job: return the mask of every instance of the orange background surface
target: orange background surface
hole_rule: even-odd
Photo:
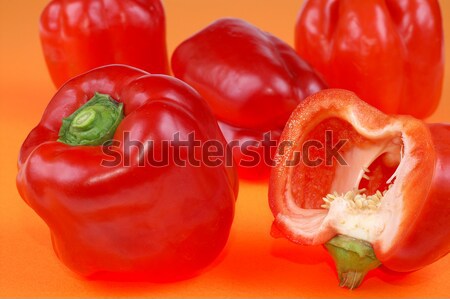
[[[246,297],[450,297],[450,260],[449,256],[419,271],[406,275],[377,270],[373,271],[358,290],[350,291],[338,288],[335,269],[323,247],[302,247],[294,245],[285,240],[274,240],[269,234],[272,216],[267,204],[267,185],[242,183],[236,209],[235,220],[228,245],[219,259],[201,275],[193,279],[167,284],[88,281],[74,275],[59,262],[52,249],[49,232],[45,224],[20,198],[15,188],[16,160],[20,145],[28,133],[38,122],[44,109],[55,91],[46,69],[40,47],[38,36],[38,21],[40,13],[48,0],[0,0],[0,169],[1,204],[0,209],[0,297],[7,297]],[[292,45],[295,20],[302,1],[286,0],[165,0],[164,4],[166,11],[169,54],[182,41],[217,18],[227,16],[241,17],[265,30],[273,33]],[[450,121],[450,63],[447,62],[443,96],[438,110],[429,121]],[[446,41],[450,43],[450,0],[441,0]],[[449,58],[450,48],[449,44],[446,53]]]

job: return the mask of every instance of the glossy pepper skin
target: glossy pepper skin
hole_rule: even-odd
[[[237,195],[238,182],[235,168],[221,165],[214,168],[201,163],[199,168],[188,163],[183,167],[174,163],[173,154],[162,146],[164,140],[173,140],[173,134],[180,133],[180,140],[187,140],[187,135],[193,131],[198,141],[215,140],[226,143],[212,114],[203,99],[190,87],[177,79],[163,75],[151,75],[143,71],[125,66],[116,65],[98,68],[72,79],[59,90],[49,104],[39,124],[30,133],[21,148],[18,164],[17,186],[21,196],[49,226],[55,251],[60,260],[72,270],[84,276],[95,279],[166,281],[180,279],[195,275],[213,261],[225,246],[233,219],[235,199]],[[113,136],[110,151],[106,151],[104,146],[73,146],[57,141],[62,121],[90,99],[96,93],[107,95],[123,105],[124,116]],[[166,157],[167,165],[158,167],[148,162],[151,156],[158,162]],[[121,162],[113,165],[101,163],[115,160],[116,153],[120,153]],[[145,146],[138,152],[136,142],[147,145],[149,140],[154,141],[153,146]],[[126,138],[134,144],[127,151]],[[180,149],[182,157],[188,153]]]
[[[168,60],[166,51],[165,28],[165,14],[160,0],[75,0],[71,1],[61,0],[52,0],[42,12],[40,22],[40,37],[43,51],[49,72],[54,83],[58,87],[71,78],[94,68],[109,64],[125,64],[142,69],[151,73],[168,74]]]
[[[270,206],[275,218],[272,231],[275,236],[282,236],[296,243],[306,245],[324,244],[337,235],[344,235],[370,242],[377,259],[388,269],[401,272],[414,271],[434,262],[448,253],[450,249],[450,227],[446,225],[450,220],[450,175],[448,171],[450,164],[450,124],[427,124],[409,116],[389,116],[370,106],[350,91],[336,89],[322,91],[308,98],[297,107],[287,124],[280,141],[292,141],[295,145],[276,157],[279,162],[272,172],[269,189]],[[339,152],[348,165],[322,163],[314,168],[301,163],[294,167],[285,167],[286,163],[300,146],[312,138],[323,141],[323,133],[331,130],[335,141],[348,140]],[[365,187],[368,194],[372,194],[377,190],[388,190],[381,200],[381,205],[376,209],[360,209],[345,205],[324,208],[322,198],[335,191],[340,194]],[[325,157],[323,151],[315,151],[313,159]],[[366,167],[367,181],[363,177],[362,167]],[[357,224],[351,226],[345,223]]]
[[[273,140],[277,140],[291,112],[305,97],[321,89],[325,88],[325,84],[310,66],[298,56],[292,48],[276,37],[259,29],[243,20],[228,18],[218,20],[180,44],[172,55],[172,68],[174,75],[191,85],[202,94],[211,107],[228,142],[239,141],[241,145],[246,141],[256,146],[251,150],[263,158],[263,146],[256,143],[263,140],[263,134],[270,131]],[[240,177],[248,179],[257,179],[268,178],[270,168],[261,159],[260,162],[250,167],[240,165],[239,170]],[[236,147],[233,153],[237,163],[243,160],[249,161],[252,157],[246,156]]]
[[[300,55],[322,74],[330,87],[352,90],[365,101],[388,114],[405,114],[420,118],[430,116],[436,109],[440,99],[442,89],[444,68],[444,40],[441,14],[438,0],[310,0],[305,2],[297,21],[295,37],[296,49]]]

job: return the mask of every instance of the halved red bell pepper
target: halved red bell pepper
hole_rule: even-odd
[[[179,279],[194,275],[213,261],[225,246],[233,219],[238,183],[235,168],[223,164],[213,167],[202,162],[196,166],[188,163],[183,166],[175,162],[175,154],[163,145],[165,141],[172,141],[175,134],[179,134],[181,140],[188,140],[188,134],[195,133],[195,142],[215,141],[226,144],[214,118],[206,103],[195,90],[179,80],[165,75],[152,75],[137,69],[118,65],[99,68],[72,79],[59,90],[49,104],[39,124],[30,132],[21,149],[18,164],[17,186],[21,196],[49,226],[55,251],[61,261],[72,270],[84,276],[106,279],[142,279],[155,281]],[[187,144],[177,157],[184,157],[190,153],[197,155],[199,151]],[[163,160],[165,165],[155,163]],[[188,146],[194,152],[187,152]]]
[[[323,75],[330,87],[343,88],[354,91],[358,96],[377,108],[388,114],[406,114],[421,118],[429,117],[437,107],[441,96],[444,68],[444,40],[441,14],[438,0],[307,0],[299,15],[296,27],[296,48],[299,54]]]
[[[243,165],[241,161],[255,162],[254,157],[264,157],[264,133],[271,132],[273,141],[277,141],[291,112],[305,97],[325,87],[325,83],[306,62],[301,59],[291,47],[279,39],[240,19],[227,18],[218,20],[180,44],[172,55],[172,68],[174,75],[186,82],[199,91],[210,105],[228,142],[237,142],[242,146],[234,148],[234,156],[239,166],[240,177],[251,179],[268,178],[270,168],[262,158],[250,165]],[[251,157],[242,150],[245,141],[252,146],[251,151],[258,154]],[[266,146],[266,152],[269,153],[270,147]]]
[[[58,0],[52,0],[46,7],[42,13],[40,21],[40,35],[42,47],[48,68],[54,84],[58,87],[71,78],[96,67],[113,63],[126,64],[153,73],[168,74],[168,62],[166,50],[165,29],[165,14],[160,0],[111,0],[107,1],[87,0],[76,0],[72,1]]]
[[[274,236],[283,236],[296,243],[307,245],[324,244],[335,259],[342,285],[351,288],[357,287],[367,271],[381,264],[392,270],[404,272],[420,269],[446,255],[450,249],[450,187],[450,174],[447,169],[450,165],[450,124],[427,124],[408,116],[388,116],[359,99],[353,92],[329,89],[311,96],[299,105],[293,113],[281,137],[280,143],[289,143],[277,156],[278,163],[271,173],[269,192],[270,206],[274,216],[273,231]],[[345,144],[339,150],[339,159],[327,159],[326,136],[333,134],[333,145],[343,140]],[[305,161],[322,161],[312,166],[307,163],[287,163],[294,160],[298,151],[309,158]],[[301,152],[303,145],[312,139],[321,143]]]

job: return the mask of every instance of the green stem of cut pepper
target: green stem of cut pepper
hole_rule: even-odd
[[[335,262],[341,287],[346,287],[350,289],[358,288],[365,276],[369,271],[378,267],[381,263],[376,257],[371,244],[367,242],[346,236],[342,235],[338,235],[326,243],[325,246],[333,258]]]

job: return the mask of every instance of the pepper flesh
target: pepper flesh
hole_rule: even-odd
[[[49,226],[55,251],[60,260],[72,270],[84,276],[97,279],[166,281],[180,279],[195,275],[214,260],[225,246],[233,218],[238,185],[236,169],[222,164],[216,167],[210,167],[204,164],[197,167],[188,163],[183,167],[176,164],[170,151],[164,148],[163,142],[172,140],[174,133],[179,133],[181,140],[187,139],[187,135],[194,131],[198,141],[216,140],[224,144],[224,139],[210,110],[196,91],[177,79],[163,75],[151,75],[138,69],[115,65],[96,69],[72,79],[59,90],[49,104],[38,126],[33,129],[21,147],[18,165],[17,187],[21,196]],[[120,107],[122,103],[124,116],[112,137],[110,147],[88,143],[84,145],[69,145],[60,141],[65,129],[60,133],[61,123],[81,107],[85,116],[89,108],[84,104],[95,95],[103,97],[107,94]],[[115,159],[108,151],[108,148],[120,156],[120,163],[113,165],[104,163]],[[164,167],[157,167],[147,161],[152,157],[157,161],[169,161]],[[114,120],[106,121],[111,126],[116,126],[116,120],[122,118],[119,113]],[[83,144],[83,139],[75,138],[73,143]],[[138,141],[144,146],[138,151]],[[104,142],[101,136],[96,144]],[[106,128],[103,133],[110,134]],[[142,156],[145,163],[141,164]]]
[[[291,47],[279,39],[240,19],[227,18],[216,21],[179,45],[172,56],[172,68],[174,75],[197,89],[209,103],[228,142],[238,141],[242,146],[245,142],[254,144],[253,150],[258,153],[258,157],[264,157],[264,148],[262,144],[264,133],[270,132],[273,141],[277,141],[291,112],[307,96],[326,87],[325,83],[305,61],[299,57]],[[268,179],[270,168],[262,159],[250,167],[241,164],[240,162],[249,158],[237,147],[233,154],[239,166],[239,177],[249,179]],[[271,155],[276,151],[274,146]],[[270,149],[266,148],[268,154]]]
[[[151,73],[169,74],[168,61],[166,50],[165,29],[165,14],[160,0],[78,0],[72,1],[52,0],[43,11],[40,20],[40,35],[42,47],[50,75],[56,87],[60,87],[65,82],[73,77],[96,67],[111,64],[125,64],[142,69]]]
[[[297,146],[276,155],[278,163],[271,173],[269,192],[269,203],[275,219],[272,228],[273,236],[283,236],[294,242],[305,245],[323,244],[340,234],[366,241],[372,245],[376,258],[386,267],[394,271],[405,272],[419,269],[437,260],[447,254],[450,248],[450,229],[446,224],[450,219],[449,209],[450,175],[445,169],[450,163],[450,124],[426,124],[409,116],[388,116],[359,99],[354,93],[344,90],[333,89],[322,91],[311,96],[299,105],[291,116],[279,142],[290,141]],[[290,160],[302,144],[312,139],[320,141],[325,131],[332,131],[335,140],[346,139],[347,143],[342,148],[341,153],[347,165],[337,163],[325,164],[313,167],[302,164],[286,168],[286,162]],[[369,195],[380,189],[387,190],[376,209],[362,209],[352,207],[341,200],[337,203],[332,202],[329,208],[323,208],[323,198],[334,191],[340,193],[364,187]],[[370,172],[370,181],[363,180],[366,166]],[[323,157],[324,152],[312,151],[313,158]]]
[[[441,11],[437,0],[307,0],[298,17],[295,36],[296,51],[323,75],[330,87],[347,89],[353,91],[368,103],[388,114],[407,114],[419,118],[430,116],[437,107],[441,95],[444,70],[444,42]]]

